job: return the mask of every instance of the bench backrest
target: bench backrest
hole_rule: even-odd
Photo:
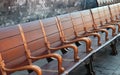
[[[108,6],[104,6],[102,7],[98,7],[97,10],[98,8],[98,13],[100,17],[100,19],[102,22],[102,24],[104,24],[111,21],[111,17]]]
[[[94,27],[94,23],[90,10],[82,10],[84,11],[80,11],[81,17],[82,15],[83,23],[85,24],[83,24],[86,29],[86,31],[88,31],[94,29],[95,25]]]
[[[99,13],[98,8],[93,8],[92,10],[91,8],[92,18],[93,16],[94,23],[97,27],[101,26],[101,21]]]
[[[31,54],[31,56],[41,56],[45,54],[48,54],[48,51],[44,41],[44,38],[40,24],[40,21],[36,20],[38,21],[35,21],[27,23],[21,24],[21,26],[23,30],[26,41]]]
[[[91,9],[94,20],[96,25],[98,25],[98,26],[106,24],[107,22],[111,22],[112,17],[111,16],[108,6],[104,6],[100,7]]]
[[[98,12],[100,20],[102,23],[103,24],[105,24],[107,21],[106,17],[107,19],[107,15],[105,14],[104,7],[98,7],[97,10],[98,8]]]
[[[0,30],[0,52],[3,58],[1,59],[3,59],[5,63],[7,68],[12,68],[25,65],[30,63],[28,61],[28,60],[26,56],[26,52],[24,47],[22,37],[21,37],[19,29],[17,25],[15,26],[8,27],[2,28]]]
[[[84,11],[75,12],[71,13],[71,15],[73,22],[74,27],[75,25],[75,30],[77,33],[78,34],[82,34],[88,31],[93,29],[94,28],[93,19],[91,15],[91,14],[90,10],[82,10]]]
[[[117,3],[117,7],[119,12],[119,17],[120,15],[120,3]]]
[[[58,27],[57,23],[58,25],[57,20],[55,17],[51,17],[53,18],[49,18],[42,20],[42,24],[41,25],[43,24],[43,28],[44,34],[43,33],[44,37],[44,41],[46,42],[47,46],[53,48],[61,46],[63,44],[62,41],[62,36],[60,34],[60,29],[59,31]]]
[[[116,4],[111,4],[113,5],[109,5],[110,10],[111,14],[113,20],[116,20],[119,16],[119,12],[118,5]]]
[[[70,14],[73,25],[75,29],[74,29],[78,37],[78,34],[81,34],[85,32],[84,30],[84,26],[83,23],[84,25],[81,14],[79,13],[81,12],[74,12]]]
[[[106,22],[108,22],[108,23],[112,21],[112,17],[111,17],[111,14],[108,6],[103,6],[103,7],[102,6],[100,10],[103,10],[104,13],[103,12],[104,16],[103,16],[105,18]],[[100,12],[101,13],[101,12]],[[102,14],[101,14],[102,15]]]
[[[65,37],[64,36],[65,40],[71,40],[76,38],[77,36],[75,30],[75,28],[71,19],[71,18],[70,14],[66,14],[58,16],[59,21],[62,33]]]

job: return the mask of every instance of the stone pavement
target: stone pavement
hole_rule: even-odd
[[[111,56],[110,53],[110,49],[108,48],[104,48],[106,49],[97,55],[95,55],[99,57],[97,58],[96,56],[95,62],[92,64],[94,64],[94,68],[96,72],[96,75],[120,75],[120,59],[119,61],[120,55],[120,50],[119,49],[120,47],[116,49],[118,49],[118,55],[114,56]]]
[[[111,52],[111,48],[108,46],[98,52],[94,55],[94,61],[93,59],[94,63],[93,61],[94,70],[96,74],[97,75],[120,75],[120,43],[118,43],[117,46],[118,55],[114,56],[110,54]],[[85,73],[87,73],[86,69],[84,65],[84,62],[83,64],[79,66],[73,71],[68,75],[88,75]]]

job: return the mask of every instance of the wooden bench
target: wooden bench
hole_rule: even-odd
[[[38,75],[42,75],[41,69],[38,67],[34,65],[32,65],[26,54],[22,40],[21,35],[20,37],[20,32],[18,26],[10,26],[12,27],[1,28],[0,31],[0,68],[1,70],[0,75],[4,75],[9,74],[15,71],[26,70],[32,70],[36,72],[37,74]]]
[[[119,16],[120,12],[119,14],[119,8],[118,4],[115,4],[107,6],[109,7],[110,13],[112,20],[109,24],[117,25],[118,27],[118,32],[120,32],[120,26],[119,21],[120,23]]]
[[[106,46],[106,45],[111,43],[112,52],[114,52],[111,54],[115,54],[116,56],[117,52],[113,50],[117,49],[115,47],[116,43],[116,39],[120,36],[120,34],[116,35],[116,30],[115,26],[111,25],[108,26],[106,24],[106,20],[105,16],[104,18],[102,17],[103,20],[101,20],[100,13],[99,13],[100,11],[104,12],[103,9],[102,11],[100,7],[98,12],[98,8],[93,8],[95,9],[80,11],[80,12],[71,13],[72,15],[72,20],[71,24],[67,22],[66,24],[63,23],[59,24],[61,25],[64,24],[63,27],[60,28],[62,29],[61,32],[62,30],[64,34],[65,32],[65,28],[62,28],[66,25],[66,27],[68,27],[72,29],[72,27],[73,26],[69,27],[71,26],[68,26],[72,24],[77,26],[74,28],[77,28],[72,30],[76,31],[74,30],[78,31],[79,29],[79,31],[86,30],[81,27],[86,27],[84,26],[83,25],[86,25],[87,30],[89,31],[89,30],[93,32],[95,31],[93,30],[99,29],[97,30],[103,29],[104,33],[105,31],[106,33],[108,36],[108,38],[105,34],[104,37],[106,36],[107,37],[106,42],[103,37],[101,39],[102,45],[100,46],[96,46],[96,44],[95,44],[92,45],[93,49],[93,51],[92,51],[82,59],[76,64],[72,67],[63,73],[63,75],[67,74],[68,73],[76,67],[79,65],[77,64],[79,64],[85,60],[84,58],[88,56],[88,58],[92,56],[95,53],[101,49]],[[69,17],[66,18],[66,17],[62,18],[61,19],[61,20],[59,19],[60,22],[62,20],[64,22],[69,21],[71,20],[67,18]],[[102,22],[104,23],[102,24],[107,26],[101,26],[101,24],[100,26],[101,22]],[[107,15],[105,13],[101,13],[104,15],[105,14],[106,16],[110,16],[109,14]],[[93,40],[95,38],[92,38],[92,43],[93,42],[95,43],[95,40]],[[88,74],[93,75],[94,75],[93,71],[90,71],[93,72]],[[107,29],[110,28],[112,29],[112,33],[111,32],[111,31]],[[115,41],[115,42],[113,45],[113,41]],[[78,26],[77,25],[81,25],[80,27]],[[65,16],[64,14],[62,17]],[[67,14],[65,15],[70,15],[68,14]],[[82,16],[82,18],[79,17]],[[108,39],[109,36],[109,41]],[[81,11],[81,15],[80,14]],[[60,15],[59,17],[61,17]],[[87,15],[87,19],[86,17]],[[102,34],[100,35],[102,36]],[[111,33],[112,35],[111,37]],[[80,49],[82,49],[81,47]],[[92,17],[89,17],[90,16]],[[108,21],[109,23],[109,20]]]
[[[92,16],[94,21],[94,24],[96,26],[96,28],[98,28],[98,29],[108,29],[109,28],[112,29],[112,36],[115,36],[116,35],[116,27],[112,25],[109,25],[109,24],[105,24],[111,22],[111,16],[109,15],[110,13],[109,10],[107,6],[99,7],[99,8],[93,8],[93,9],[91,9]],[[105,15],[104,13],[106,13]],[[108,14],[108,15],[107,15]]]
[[[103,10],[104,12],[103,14],[104,14],[104,18],[106,18],[106,23],[104,23],[109,26],[110,25],[116,26],[117,25],[118,26],[118,32],[119,32],[119,28],[120,27],[119,24],[117,24],[117,22],[114,21],[116,19],[116,16],[115,17],[112,17],[112,15],[115,15],[111,13],[112,10],[109,8],[109,6],[104,6],[104,7],[101,7],[101,10]],[[101,15],[103,15],[101,14]],[[101,13],[101,12],[100,13]],[[115,12],[114,12],[115,13]]]
[[[60,33],[61,31],[61,36],[63,36],[64,41],[62,42],[66,44],[71,43],[75,43],[79,41],[83,41],[86,42],[86,52],[88,53],[92,50],[91,45],[91,40],[88,38],[86,37],[89,35],[82,36],[84,35],[82,35],[78,35],[76,32],[73,24],[71,18],[69,14],[65,14],[65,15],[58,16],[57,18],[59,21],[58,27],[60,31],[61,29]],[[83,31],[85,30],[83,30],[80,31],[81,33],[82,34]],[[100,38],[100,36],[96,34],[99,38]],[[87,40],[88,39],[90,40]]]
[[[93,20],[92,15],[90,11],[91,10],[82,10],[84,11],[80,11],[80,13],[82,17],[83,22],[83,26],[86,28],[86,32],[90,33],[97,32],[105,32],[106,36],[105,34],[105,39],[107,42],[108,38],[108,31],[105,29],[98,29],[95,25]],[[100,41],[100,40],[99,39],[99,41]]]
[[[1,74],[4,75],[8,74],[8,75],[16,71],[25,70],[29,70],[30,74],[28,75],[36,75],[35,73],[36,71],[37,75],[60,75],[60,74],[64,75],[68,74],[75,68],[79,65],[86,60],[88,60],[87,64],[88,64],[90,70],[88,74],[95,75],[93,69],[91,68],[92,66],[92,56],[101,49],[110,43],[117,40],[116,39],[120,36],[119,32],[116,36],[116,27],[113,25],[108,25],[107,23],[111,22],[111,16],[107,13],[110,13],[108,6],[94,8],[90,10],[85,10],[62,15],[45,19],[17,25],[3,28],[0,28],[0,56]],[[46,59],[48,62],[43,65],[40,65],[40,69],[38,66],[32,65],[34,62],[42,60],[42,59]],[[116,42],[111,45],[114,55]],[[101,33],[96,33],[100,31],[105,32],[105,34]],[[107,28],[112,28],[112,33],[111,30],[107,30]],[[90,36],[95,36],[98,38],[92,37]],[[32,72],[32,70],[35,71],[35,72]],[[101,15],[104,14],[104,16]],[[85,42],[80,42],[83,41]]]
[[[60,55],[56,54],[49,54],[45,44],[44,41],[44,37],[42,37],[41,32],[43,31],[40,31],[40,22],[38,21],[33,21],[35,22],[26,23],[22,25],[22,28],[19,24],[19,28],[18,30],[18,26],[13,26],[11,29],[11,27],[3,29],[1,29],[1,49],[0,53],[2,54],[2,57],[5,62],[6,66],[4,67],[8,68],[12,68],[11,69],[15,67],[23,66],[27,64],[31,64],[30,65],[36,60],[46,58],[51,58],[49,57],[56,58],[58,61],[58,65],[55,65],[56,66],[58,66],[58,71],[59,69],[58,73],[62,73],[64,70],[64,68],[62,68],[62,59]],[[29,24],[29,28],[27,27]],[[34,34],[34,36],[30,36],[32,35]],[[9,71],[7,70],[5,69],[5,71]],[[48,67],[47,67],[48,69],[50,68]],[[25,27],[25,31],[24,29]],[[20,32],[19,30],[20,28]],[[3,33],[4,31],[4,35]],[[77,49],[76,47],[75,49]],[[55,60],[54,62],[56,62]],[[7,46],[4,46],[5,45]],[[17,64],[14,64],[15,63]],[[21,64],[23,65],[20,65]],[[54,67],[54,64],[53,66]]]

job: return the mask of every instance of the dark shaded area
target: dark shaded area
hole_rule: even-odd
[[[85,9],[88,9],[98,7],[97,1],[95,0],[84,0],[83,4],[84,2],[85,4],[83,5],[87,5],[85,7]],[[85,3],[85,2],[86,2],[87,3]]]

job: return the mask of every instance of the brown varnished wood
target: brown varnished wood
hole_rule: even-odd
[[[120,17],[119,19],[120,14],[119,16],[120,12],[119,14],[119,8],[118,4],[112,4],[114,5],[110,5],[108,6],[111,14],[112,20],[109,24],[118,25],[118,32],[120,32],[120,25],[119,23],[120,19],[119,21]]]
[[[58,60],[58,74],[61,74],[64,71],[64,68],[62,67],[62,57],[60,55],[57,55],[57,54],[48,54],[48,51],[47,54],[42,54],[42,53],[39,55],[38,56],[35,56],[35,55],[34,56],[31,56],[31,52],[27,43],[27,40],[26,40],[25,34],[21,25],[19,25],[19,29],[20,29],[21,34],[24,43],[25,50],[27,54],[27,56],[29,60],[30,65],[32,63],[32,60],[44,59],[43,58],[53,57],[53,58],[56,58]],[[37,23],[38,26],[40,26],[39,20]],[[46,51],[45,49],[44,51]],[[40,28],[39,28],[40,29]],[[27,33],[27,32],[26,33]],[[30,33],[29,33],[30,34]],[[44,44],[44,43],[43,44]],[[33,54],[32,55],[33,55]]]
[[[109,20],[111,20],[110,16],[109,16],[110,13],[108,7],[106,7],[106,6],[102,7],[102,8],[100,7],[101,9],[98,8],[93,8],[93,9],[91,9],[91,14],[92,14],[94,21],[94,25],[96,25],[98,29],[106,29],[109,28],[112,29],[112,36],[115,36],[116,35],[116,29],[115,26],[111,25],[109,25],[105,23],[109,22]],[[100,13],[104,11],[104,14],[105,16],[104,16],[105,18],[102,18],[100,17],[101,14]],[[95,14],[98,14],[98,18],[96,18],[96,16],[94,15],[94,12]],[[106,18],[106,14],[108,14]],[[101,20],[101,19],[105,19],[105,20]],[[106,21],[106,22],[103,22],[103,21]],[[97,13],[95,13],[96,11]],[[100,25],[98,26],[98,24]],[[98,22],[99,19],[99,22]],[[104,10],[102,11],[102,10]],[[105,13],[107,13],[105,14]],[[108,17],[109,17],[109,18]],[[107,18],[108,18],[108,19]],[[101,25],[101,26],[100,26]]]
[[[32,70],[36,71],[36,73],[41,75],[42,73],[40,74],[41,71],[40,68],[36,67],[33,66],[35,65],[32,65],[30,66],[27,59],[25,50],[23,45],[22,38],[21,39],[19,28],[16,26],[11,26],[13,27],[9,27],[1,29],[0,28],[0,33],[3,35],[0,40],[0,49],[1,47],[0,51],[1,55],[1,59],[0,60],[4,60],[4,63],[2,61],[1,64],[3,66],[2,68],[2,72],[0,72],[1,75],[1,73],[6,74],[4,73],[9,74],[14,71],[25,70],[26,68],[26,70],[31,68]],[[11,33],[11,35],[9,34],[7,33]],[[3,64],[5,63],[5,67]]]
[[[85,41],[86,43],[86,51],[87,53],[91,51],[91,40],[89,38],[85,37],[79,37],[78,39],[77,34],[77,32],[76,34],[75,28],[73,24],[71,19],[70,14],[64,14],[66,15],[62,15],[57,17],[59,23],[58,26],[60,27],[58,27],[61,31],[61,33],[64,37],[64,41],[62,42],[67,43],[74,43],[78,41]]]
[[[117,3],[118,9],[119,13],[120,11],[120,3]],[[120,17],[120,12],[119,15]]]
[[[36,71],[37,74],[38,75],[42,75],[42,72],[44,72],[43,75],[59,75],[65,71],[65,68],[66,69],[70,69],[72,65],[73,66],[79,62],[79,56],[82,60],[83,59],[92,51],[91,46],[91,39],[88,38],[88,36],[97,36],[98,38],[98,42],[97,40],[98,45],[102,44],[101,43],[102,42],[104,44],[103,36],[100,43],[100,35],[96,32],[102,31],[106,32],[105,39],[108,40],[108,35],[107,28],[111,28],[113,30],[112,35],[115,35],[115,28],[113,25],[117,24],[118,24],[119,20],[119,14],[120,16],[119,9],[119,5],[117,4],[112,4],[114,5],[100,7],[89,10],[85,10],[68,14],[61,15],[56,17],[49,18],[42,20],[38,20],[27,23],[26,23],[19,25],[2,28],[0,28],[0,70],[1,68],[0,74],[3,75],[9,75],[15,71],[26,70],[34,70],[35,72],[34,72],[28,75],[36,75],[35,73]],[[43,66],[39,66],[43,69],[42,70],[37,66],[31,64],[34,62],[38,60],[40,60],[46,58],[54,58],[57,60],[54,60],[48,63]],[[82,46],[82,48],[80,45],[80,50],[74,45],[72,44],[77,42],[79,41],[85,41],[87,45]],[[65,54],[60,54],[62,55],[56,54],[60,49],[64,49],[62,48],[66,48],[71,49]],[[96,50],[99,46],[98,46],[93,44]],[[86,54],[84,51],[86,46]],[[111,40],[111,38],[113,36],[109,36]],[[96,42],[96,40],[93,41]],[[114,24],[112,25],[109,24]],[[93,37],[92,40],[94,39]],[[75,61],[77,62],[72,62]]]
[[[35,71],[37,75],[42,75],[42,71],[41,70],[38,66],[32,65],[21,66],[21,67],[9,69],[10,68],[6,68],[6,63],[5,65],[3,58],[2,60],[2,55],[0,53],[0,66],[1,64],[0,71],[1,71],[0,74],[4,75],[8,75],[6,71],[11,72],[25,70],[31,70]]]
[[[19,30],[17,27],[18,30],[17,30],[14,32],[13,32],[14,34],[13,35],[15,36],[11,37],[8,37],[8,35],[6,35],[8,38],[5,37],[5,39],[1,39],[0,42],[1,40],[0,45],[1,50],[0,51],[3,57],[4,60],[5,58],[5,62],[11,62],[9,61],[13,62],[11,61],[16,62],[15,60],[18,59],[19,56],[22,57],[20,56],[25,56],[23,45],[23,44],[20,34]],[[14,27],[12,27],[12,30],[10,26],[10,29],[8,28],[6,28],[7,30],[1,30],[4,32],[9,33],[10,31],[9,30],[11,30],[12,31],[14,31]],[[11,53],[13,52],[17,53],[18,55],[18,56],[15,55]],[[25,61],[27,59],[25,58],[23,59],[21,59],[21,61]],[[14,65],[9,65],[11,66],[7,66],[9,67],[13,66],[14,68]],[[16,31],[17,33],[18,34],[19,31],[19,34],[20,35],[16,35]],[[23,50],[23,52],[19,52],[22,50]],[[22,54],[23,55],[20,55],[18,54]],[[16,25],[15,28],[16,30]],[[9,36],[11,36],[10,34]],[[18,64],[20,64],[19,62]],[[10,57],[12,58],[9,58]],[[9,60],[6,60],[7,59]]]
[[[81,14],[81,11],[77,13],[74,14],[74,13],[71,13],[70,17],[71,17],[72,25],[73,25],[75,33],[76,32],[76,34],[79,34],[79,35],[77,35],[79,39],[79,37],[96,36],[98,37],[98,45],[101,45],[101,43],[100,43],[100,35],[96,33],[95,33],[94,32],[92,33],[89,31],[94,28],[93,27],[91,23],[92,23],[92,20],[90,20],[91,17],[90,15],[89,12],[84,11],[82,13],[85,13],[86,15],[83,15]],[[76,25],[75,22],[74,22],[75,20],[80,20],[81,19],[80,24],[79,21],[77,21],[79,24]],[[75,28],[78,28],[78,30],[80,30],[83,29],[83,31],[80,31],[78,32],[78,31],[77,32]],[[80,33],[84,31],[84,33]],[[79,27],[76,27],[76,26],[79,26]],[[79,17],[77,17],[78,15]],[[88,18],[87,18],[88,15]],[[84,27],[82,28],[82,27]],[[90,16],[90,17],[89,16]],[[84,17],[84,18],[83,17]],[[87,19],[86,18],[87,18]],[[88,19],[89,18],[89,19]],[[84,20],[85,19],[85,20]],[[82,21],[82,22],[81,21]]]
[[[0,28],[0,39],[11,37],[15,36],[15,35],[19,34],[18,27],[16,26],[9,26],[11,27]],[[8,32],[9,32],[9,33],[8,34]],[[3,35],[3,33],[4,33],[4,34]]]
[[[91,35],[94,35],[95,36],[97,35],[98,38],[98,45],[102,44],[100,43],[100,35],[99,34],[97,34],[95,32],[101,32],[101,31],[106,33],[106,37],[105,38],[106,40],[108,40],[108,33],[107,30],[104,29],[98,29],[97,26],[95,25],[94,19],[92,18],[91,11],[90,10],[84,10],[79,12],[79,13],[76,13],[77,14],[77,16],[75,16],[74,13],[72,17],[77,17],[77,16],[81,16],[78,18],[75,19],[73,18],[74,21],[77,19],[81,18],[82,21],[82,24],[81,25],[83,25],[83,26],[85,30],[84,30],[85,31],[84,34],[86,34],[86,36],[91,36]],[[81,26],[77,28],[81,29],[82,27]],[[79,26],[79,24],[75,26]],[[96,12],[94,12],[96,14]],[[74,22],[74,23],[76,23]],[[79,21],[78,22],[79,22]]]
[[[78,53],[78,48],[77,47],[70,44],[65,45],[62,40],[63,38],[61,37],[64,37],[60,35],[60,31],[58,29],[56,19],[55,17],[51,18],[50,18],[48,22],[48,19],[47,19],[40,21],[43,33],[45,42],[48,49],[49,49],[49,53],[54,52],[63,48],[73,48],[74,52],[74,60],[77,61],[79,60]]]

